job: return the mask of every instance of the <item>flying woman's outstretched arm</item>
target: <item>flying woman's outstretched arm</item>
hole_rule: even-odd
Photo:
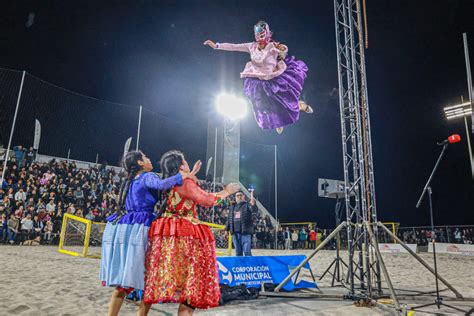
[[[206,40],[203,44],[209,46],[214,49],[220,50],[233,51],[245,52],[250,53],[250,48],[252,44],[252,43],[233,44],[231,43],[214,43],[214,42],[210,40]]]

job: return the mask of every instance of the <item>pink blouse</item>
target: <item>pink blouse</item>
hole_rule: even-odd
[[[262,50],[258,49],[258,44],[254,41],[249,43],[238,44],[224,43],[217,43],[216,49],[220,50],[245,52],[250,53],[251,61],[247,63],[244,69],[241,73],[241,78],[249,77],[250,78],[257,78],[261,80],[269,80],[280,75],[285,71],[287,66],[283,60],[278,60],[279,54],[286,55],[288,49],[285,45],[283,51],[281,51],[275,47],[275,43],[271,42]]]

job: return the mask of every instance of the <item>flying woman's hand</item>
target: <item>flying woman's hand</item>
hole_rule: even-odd
[[[281,51],[285,50],[287,49],[286,45],[283,44],[279,42],[274,42],[274,44],[275,48],[276,48]]]
[[[206,40],[203,44],[209,46],[214,49],[217,47],[216,43],[214,43],[214,42],[210,40]]]

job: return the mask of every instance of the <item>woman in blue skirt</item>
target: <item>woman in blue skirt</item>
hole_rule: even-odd
[[[119,212],[109,217],[104,231],[102,243],[102,252],[100,268],[100,279],[104,286],[115,287],[109,305],[109,315],[117,315],[126,296],[134,290],[144,290],[144,281],[145,253],[147,248],[149,227],[155,217],[154,208],[159,196],[158,192],[169,189],[177,185],[181,185],[184,179],[191,178],[199,171],[201,164],[198,160],[191,173],[181,173],[163,180],[152,172],[153,167],[149,159],[141,151],[131,151],[124,158],[122,163],[124,168],[128,172],[128,177],[121,189],[119,205]],[[121,213],[124,200],[126,212]],[[141,304],[140,309],[145,307]]]

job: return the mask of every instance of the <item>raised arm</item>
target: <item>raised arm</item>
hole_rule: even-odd
[[[212,41],[208,40],[203,43],[203,44],[209,46],[214,49],[221,50],[230,51],[234,51],[245,52],[250,53],[250,48],[252,44],[251,42],[249,43],[236,44],[228,43],[215,43]]]
[[[196,182],[190,179],[186,179],[183,183],[183,185],[176,190],[184,199],[188,199],[193,201],[200,205],[205,207],[209,207],[213,206],[217,204],[222,200],[226,198],[230,195],[235,193],[239,189],[237,185],[233,184],[229,184],[224,190],[217,193],[209,193],[201,189],[196,183]]]
[[[171,177],[162,180],[157,174],[151,172],[147,172],[149,173],[144,174],[143,185],[149,188],[162,191],[165,190],[169,189],[177,185],[181,185],[183,183],[183,179],[181,174],[179,173]]]

